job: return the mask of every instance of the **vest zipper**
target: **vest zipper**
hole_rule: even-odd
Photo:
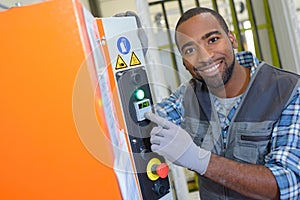
[[[222,133],[223,143],[224,153],[226,151],[227,145],[227,138],[228,130],[229,126],[226,126],[226,127],[222,129]]]

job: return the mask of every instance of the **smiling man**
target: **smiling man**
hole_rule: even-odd
[[[189,82],[179,87],[172,95],[156,105],[156,111],[160,116],[149,113],[145,117],[159,125],[151,131],[152,150],[162,155],[167,159],[176,164],[193,170],[199,174],[200,196],[202,200],[209,199],[300,199],[300,99],[299,76],[273,67],[264,62],[258,61],[252,53],[246,52],[233,53],[237,46],[237,42],[233,33],[229,31],[224,19],[215,11],[205,8],[194,8],[185,12],[179,20],[176,27],[176,44],[181,54],[184,65],[193,77]]]
[[[183,16],[178,23],[176,30],[177,31],[176,40],[177,45],[183,58],[183,62],[187,69],[196,79],[204,81],[208,86],[217,96],[226,97],[231,97],[238,93],[242,93],[249,82],[249,68],[242,67],[235,58],[234,48],[237,48],[237,42],[233,33],[229,31],[225,22],[222,18],[216,17],[218,15],[213,15],[209,12],[188,18]],[[226,94],[220,95],[219,92],[224,93],[224,87],[229,89],[230,94]],[[196,25],[201,23],[201,26]]]

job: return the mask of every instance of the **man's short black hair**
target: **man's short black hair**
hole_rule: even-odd
[[[205,13],[209,13],[213,15],[216,18],[220,25],[227,34],[229,31],[228,25],[226,23],[223,17],[217,12],[211,9],[203,7],[197,7],[188,10],[181,16],[177,23],[175,30],[175,41],[177,46],[178,46],[177,39],[176,34],[177,36],[177,30],[179,26],[180,25],[184,22],[193,17],[200,14]]]

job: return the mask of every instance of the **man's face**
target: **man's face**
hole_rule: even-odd
[[[219,88],[225,85],[229,80],[233,71],[235,63],[235,57],[233,49],[238,47],[235,37],[231,32],[227,33],[224,31],[215,17],[209,13],[202,13],[191,18],[181,24],[177,30],[177,41],[183,60],[185,66],[192,76],[200,80],[204,80],[209,87],[215,88]]]

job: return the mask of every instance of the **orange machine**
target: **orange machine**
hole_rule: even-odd
[[[0,22],[1,26],[0,37],[1,46],[0,89],[1,93],[0,104],[1,117],[0,134],[0,199],[81,199],[115,199],[129,199],[160,200],[173,199],[168,178],[168,167],[161,156],[151,152],[149,132],[154,125],[144,118],[144,113],[152,111],[152,97],[147,77],[145,60],[137,33],[136,20],[132,17],[95,19],[77,0],[53,0],[28,6],[18,7],[0,12]]]
[[[94,93],[95,80],[90,78],[91,72],[87,67],[89,55],[92,49],[88,41],[85,18],[81,4],[73,0],[54,0],[27,6],[13,8],[0,12],[0,22],[1,26],[0,37],[0,56],[1,60],[0,75],[0,89],[1,93],[0,104],[1,119],[0,124],[0,199],[39,199],[81,199],[122,199],[119,187],[114,171],[107,163],[100,162],[90,151],[96,152],[108,162],[112,162],[110,147],[105,135],[106,133],[105,120],[95,120]],[[87,149],[83,144],[87,139],[83,137],[84,133],[79,136],[77,128],[82,128],[74,122],[74,107],[77,103],[81,103],[86,122],[85,131],[92,141]],[[101,105],[98,105],[98,116],[102,117]],[[102,94],[98,92],[98,98]]]

